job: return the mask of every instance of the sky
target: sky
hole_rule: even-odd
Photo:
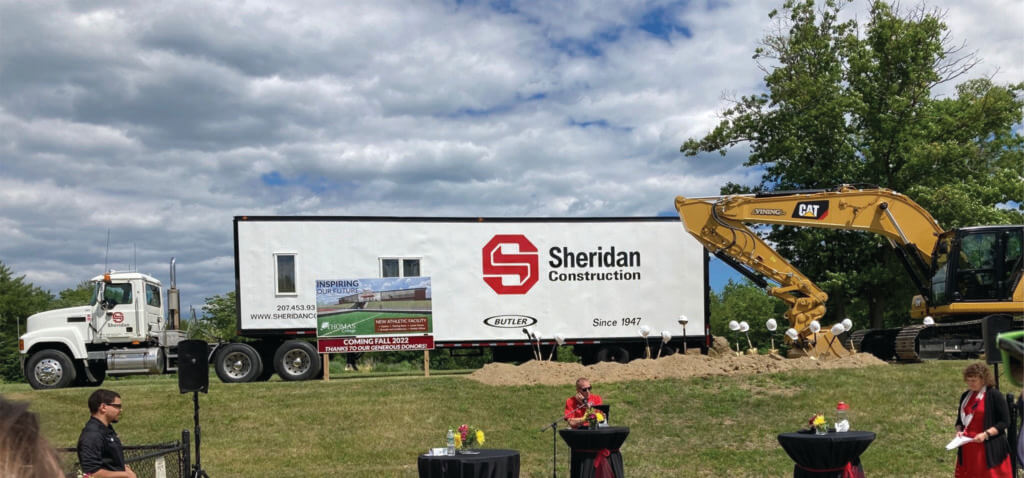
[[[232,218],[239,215],[345,215],[499,217],[644,216],[673,214],[674,196],[713,196],[727,182],[756,185],[760,171],[742,166],[746,148],[688,158],[678,152],[682,142],[710,132],[730,97],[763,91],[762,73],[750,56],[772,24],[767,14],[782,1],[560,1],[556,2],[252,1],[99,1],[81,2],[0,0],[0,260],[18,276],[55,293],[109,269],[145,271],[167,283],[169,258],[175,257],[183,307],[201,307],[204,298],[234,290]],[[1024,81],[1024,2],[1017,0],[940,0],[927,3],[944,11],[952,39],[983,60],[969,75],[1007,83]],[[711,283],[717,289],[734,274],[713,259]],[[866,18],[866,1],[846,6],[847,15]]]

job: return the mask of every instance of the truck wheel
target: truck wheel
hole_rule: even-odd
[[[51,389],[64,388],[75,382],[76,376],[75,366],[69,357],[63,352],[56,350],[43,350],[33,355],[26,364],[26,376],[33,389]]]
[[[630,358],[629,352],[624,348],[620,346],[609,346],[599,349],[595,357],[598,362],[616,362],[624,364],[629,362]]]
[[[316,349],[308,342],[292,340],[281,345],[274,354],[274,369],[283,380],[293,381],[306,380],[316,377],[320,371],[319,356]]]
[[[254,381],[259,377],[263,370],[262,360],[256,350],[244,343],[231,343],[220,348],[217,352],[215,358],[215,370],[221,381],[225,383],[238,383]]]

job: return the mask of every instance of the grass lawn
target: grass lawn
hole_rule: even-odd
[[[611,406],[613,425],[631,427],[631,434],[622,449],[626,472],[630,477],[709,476],[792,476],[792,463],[776,441],[776,434],[798,430],[814,412],[825,412],[830,417],[840,399],[852,405],[852,428],[877,432],[878,438],[861,458],[868,477],[923,477],[952,476],[955,454],[943,448],[952,436],[956,401],[964,387],[960,373],[968,362],[947,361],[846,370],[802,371],[766,375],[594,384],[594,390]],[[574,392],[572,385],[490,387],[456,375],[429,377],[389,377],[334,380],[330,382],[222,384],[213,377],[209,395],[200,395],[203,465],[211,477],[293,476],[297,477],[342,476],[351,477],[416,476],[416,457],[431,447],[441,447],[449,426],[469,423],[485,429],[488,447],[520,450],[522,477],[542,477],[551,475],[551,433],[538,430],[559,415],[565,398]],[[175,377],[107,381],[104,386],[122,393],[125,414],[116,429],[127,445],[174,441],[183,429],[192,427],[192,395],[179,395]],[[40,414],[45,434],[55,446],[73,446],[88,416],[85,400],[92,389],[33,391],[23,384],[1,384],[0,391],[8,399],[27,401]],[[568,447],[559,439],[558,474],[568,476]]]

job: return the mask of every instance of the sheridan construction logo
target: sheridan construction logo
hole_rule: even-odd
[[[620,250],[614,246],[598,246],[594,249],[579,251],[563,245],[553,245],[548,250],[548,266],[547,279],[552,282],[629,281],[640,281],[641,252],[633,250]],[[525,294],[539,281],[539,250],[531,241],[521,234],[500,234],[494,236],[482,249],[483,280],[498,294]]]
[[[483,279],[497,294],[524,294],[529,291],[538,280],[539,266],[539,258],[538,249],[524,236],[520,234],[500,234],[493,237],[482,249]],[[508,277],[512,279],[506,284],[502,277]],[[517,252],[504,252],[514,248]]]

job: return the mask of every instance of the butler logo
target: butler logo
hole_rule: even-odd
[[[828,216],[829,201],[825,200],[826,201],[815,201],[801,202],[797,204],[792,217],[794,218],[810,219],[821,220]]]
[[[518,234],[500,234],[494,236],[482,249],[483,280],[498,294],[526,294],[538,280],[539,259],[538,250],[525,236]]]

